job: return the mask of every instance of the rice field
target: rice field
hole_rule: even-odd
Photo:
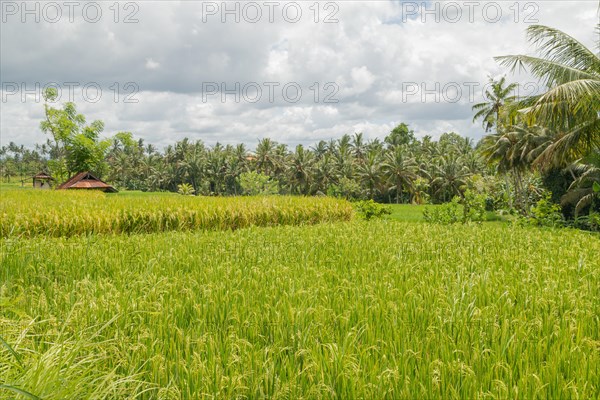
[[[169,232],[133,235],[94,235],[50,238],[42,236],[5,238],[1,239],[0,300],[0,398],[87,399],[219,399],[223,398],[326,399],[433,399],[600,398],[600,237],[571,230],[545,230],[502,223],[444,226],[391,220],[353,221],[304,226],[254,227],[232,231]]]
[[[173,231],[216,230],[230,230],[253,226],[299,225],[348,220],[352,218],[353,212],[351,204],[345,201],[331,198],[277,196],[269,197],[230,197],[226,198],[185,196],[174,194],[146,194],[134,196],[96,192],[22,190],[3,187],[1,191],[0,214],[2,222],[0,237],[31,237],[39,235],[57,237],[94,234],[128,234]]]

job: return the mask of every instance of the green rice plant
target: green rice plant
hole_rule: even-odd
[[[153,388],[146,383],[138,379],[139,374],[132,372],[126,375],[121,371],[125,368],[117,367],[107,371],[104,367],[106,360],[106,349],[113,345],[110,340],[97,340],[106,326],[110,325],[114,320],[109,320],[104,326],[87,328],[81,332],[67,334],[49,321],[30,321],[21,332],[15,331],[21,324],[17,324],[13,321],[0,318],[16,349],[0,337],[0,373],[0,398],[15,398],[16,395],[30,400],[49,399],[83,398],[90,399],[110,399],[127,397],[134,393],[141,394]]]
[[[231,212],[226,220],[218,216],[226,205],[216,202],[215,207],[198,210],[193,219],[185,213],[170,220],[171,210],[152,218],[140,213],[126,214],[132,230],[148,228],[146,224],[191,229],[187,232],[170,232],[139,235],[90,235],[75,237],[0,238],[0,335],[6,344],[0,347],[0,398],[28,398],[7,386],[45,399],[84,398],[189,399],[204,398],[386,398],[399,399],[546,398],[600,398],[600,236],[568,229],[556,230],[498,223],[441,225],[381,220],[195,232],[192,225],[246,224],[243,219],[264,219],[277,224],[319,211],[287,208],[282,203]],[[77,230],[80,222],[66,228]]]

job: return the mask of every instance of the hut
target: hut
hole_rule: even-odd
[[[109,185],[93,175],[87,171],[85,172],[81,172],[77,174],[59,186],[58,189],[65,189],[74,190],[78,189],[83,190],[97,190],[109,193],[114,193],[119,191],[113,187],[114,186]]]
[[[53,184],[54,178],[52,177],[48,174],[44,172],[41,172],[32,177],[33,188],[40,189],[51,189]]]

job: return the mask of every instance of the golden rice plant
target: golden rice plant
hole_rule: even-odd
[[[252,226],[296,225],[349,220],[353,214],[351,205],[347,201],[330,198],[309,198],[280,196],[262,197],[198,197],[169,194],[139,194],[135,195],[107,194],[94,192],[15,190],[3,190],[0,214],[2,218],[1,237],[32,237],[40,235],[56,237],[90,234],[125,234],[173,231],[212,230],[237,229]]]

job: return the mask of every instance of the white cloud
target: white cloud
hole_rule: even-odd
[[[218,14],[205,23],[202,16],[202,2],[142,2],[134,24],[115,23],[108,2],[100,23],[87,23],[79,16],[73,24],[63,19],[58,23],[21,23],[19,18],[10,19],[0,27],[2,82],[14,82],[29,89],[51,82],[99,83],[103,89],[102,100],[96,103],[87,103],[76,95],[75,101],[88,120],[103,119],[107,135],[125,129],[161,147],[186,136],[208,142],[234,143],[242,141],[252,145],[258,138],[271,135],[277,140],[308,144],[361,130],[367,138],[382,137],[400,122],[407,122],[420,135],[438,136],[444,131],[453,130],[476,138],[482,135],[480,126],[471,122],[471,105],[481,99],[481,86],[487,82],[487,77],[505,74],[513,81],[528,82],[528,75],[511,75],[493,60],[493,56],[531,51],[525,39],[526,17],[532,17],[541,23],[562,29],[592,47],[595,39],[594,26],[598,20],[597,1],[539,1],[528,11],[521,1],[518,18],[512,13],[513,2],[502,3],[503,19],[495,23],[486,21],[481,12],[485,2],[477,9],[473,24],[466,17],[455,23],[412,15],[408,18],[405,3],[394,1],[338,2],[337,23],[322,23],[329,10],[320,9],[320,22],[315,24],[311,1],[303,4],[303,18],[297,23],[287,23],[276,11],[274,24],[265,20],[269,10],[263,10],[263,23],[221,22]],[[13,141],[29,145],[46,140],[38,128],[44,106],[29,100],[22,104],[20,93],[4,96],[1,105],[0,131],[2,144]],[[225,83],[227,89],[239,84],[277,82],[274,101],[268,101],[265,86],[261,100],[253,103],[227,95],[224,103],[218,93],[205,100],[200,93],[205,82]],[[466,83],[479,83],[471,100],[465,91],[457,103],[448,101],[441,89],[447,84],[457,84],[464,89]],[[302,96],[295,104],[282,97],[281,88],[290,81],[302,86]],[[124,103],[127,82],[138,84],[137,103]],[[337,103],[324,103],[327,82],[338,84]],[[414,83],[419,88],[418,93],[406,92]],[[120,89],[115,101],[114,87]]]
[[[352,83],[352,87],[346,89],[344,94],[351,95],[360,94],[370,89],[372,85],[375,80],[375,76],[370,72],[366,66],[363,66],[359,68],[352,68],[351,73]]]
[[[151,70],[155,70],[159,68],[161,64],[155,61],[151,58],[147,58],[146,61],[145,65],[146,69]]]

